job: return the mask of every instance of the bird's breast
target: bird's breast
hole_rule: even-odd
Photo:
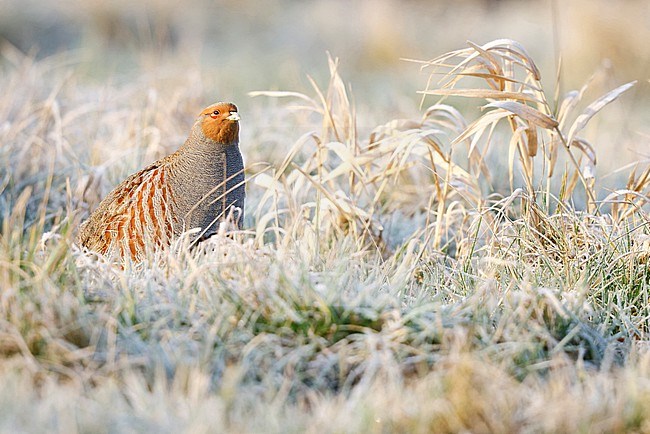
[[[235,145],[232,149],[227,149],[221,152],[204,155],[199,158],[189,159],[178,166],[178,171],[183,174],[175,177],[175,182],[173,186],[175,194],[178,199],[178,206],[184,222],[184,230],[199,227],[203,230],[211,231],[216,230],[218,220],[224,219],[227,215],[229,207],[234,206],[243,209],[245,192],[244,185],[243,161],[240,153]]]

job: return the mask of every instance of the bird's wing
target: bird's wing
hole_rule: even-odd
[[[105,198],[80,231],[80,243],[86,247],[103,254],[119,251],[120,256],[130,255],[134,260],[143,255],[146,245],[152,243],[160,246],[167,245],[174,233],[175,220],[174,213],[175,202],[172,189],[167,181],[167,166],[157,162],[130,176],[120,184]]]

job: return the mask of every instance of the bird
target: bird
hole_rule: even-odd
[[[245,190],[245,180],[243,160],[239,147],[240,115],[235,104],[227,102],[218,102],[203,109],[194,123],[187,139],[175,152],[153,163],[126,178],[105,197],[78,230],[77,241],[82,248],[102,255],[110,259],[127,260],[141,262],[148,252],[162,249],[170,245],[173,240],[188,230],[199,228],[191,236],[193,241],[201,241],[215,234],[223,221],[230,220],[241,230],[244,216]]]

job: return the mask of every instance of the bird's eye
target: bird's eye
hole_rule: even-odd
[[[216,110],[212,113],[215,115],[219,115],[220,114],[219,110]]]
[[[220,112],[219,110],[215,110],[209,115],[214,119],[215,119],[219,116]]]

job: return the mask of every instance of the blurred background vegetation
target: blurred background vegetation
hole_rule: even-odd
[[[288,90],[311,93],[308,75],[323,84],[329,77],[326,52],[340,59],[340,73],[352,90],[361,130],[398,117],[420,117],[421,96],[416,92],[425,88],[429,73],[407,59],[427,60],[450,50],[464,47],[467,39],[480,44],[498,38],[515,39],[524,45],[540,68],[547,92],[552,93],[556,83],[558,59],[562,55],[561,92],[579,88],[592,77],[591,93],[598,96],[623,83],[638,79],[638,84],[585,135],[598,148],[600,175],[648,156],[647,144],[650,133],[650,72],[650,2],[643,0],[528,0],[524,1],[490,0],[374,0],[370,1],[324,0],[300,1],[286,0],[194,1],[190,3],[169,0],[131,1],[74,1],[0,0],[0,42],[5,48],[0,65],[7,64],[8,45],[38,59],[52,57],[70,65],[81,84],[89,86],[134,86],[143,90],[132,97],[146,99],[149,88],[161,94],[177,92],[183,87],[195,90],[196,105],[180,108],[191,112],[215,100],[236,100],[244,114],[255,105],[246,93],[257,90]],[[452,100],[452,104],[466,111],[476,107],[476,101]],[[266,127],[262,118],[255,130],[244,131],[244,137]]]

